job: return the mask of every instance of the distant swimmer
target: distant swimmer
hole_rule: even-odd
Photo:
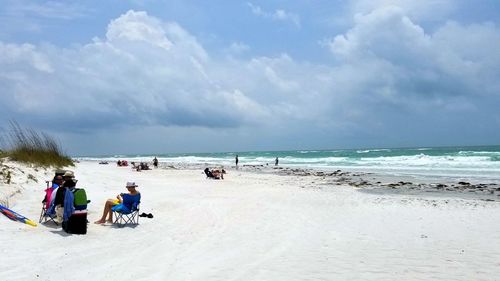
[[[238,160],[238,155],[236,155],[235,158],[235,162],[236,166],[238,166],[239,158]]]
[[[277,166],[279,162],[278,156],[277,158],[276,156],[275,162],[275,166]]]

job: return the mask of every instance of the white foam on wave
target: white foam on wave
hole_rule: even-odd
[[[492,169],[500,172],[500,161],[491,161],[490,157],[484,156],[431,156],[420,154],[413,156],[378,157],[372,158],[362,158],[352,164],[355,166],[364,166],[381,167],[397,169],[402,168],[410,169],[411,168],[415,169],[419,168],[436,169],[466,169],[472,171],[480,171],[486,169]]]
[[[368,149],[366,150],[357,150],[356,152],[361,154],[365,153],[376,152],[389,152],[392,150],[388,149]]]
[[[494,151],[496,152],[488,151],[459,151],[458,154],[461,155],[483,155],[496,156],[500,156],[500,152]]]
[[[333,157],[313,158],[301,158],[287,157],[283,157],[281,161],[282,163],[297,164],[303,164],[320,163],[325,164],[332,163],[345,162],[349,161],[349,157]]]
[[[447,155],[433,156],[422,153],[415,155],[367,157],[367,154],[358,154],[358,157],[300,157],[300,155],[307,155],[298,153],[294,156],[279,157],[279,164],[284,166],[308,168],[337,169],[354,169],[370,171],[381,171],[389,173],[403,173],[423,175],[434,175],[455,176],[466,175],[476,177],[500,178],[500,161],[495,161],[491,158],[500,153],[500,152],[474,152],[469,151],[461,153],[456,153],[452,155]],[[202,156],[182,156],[158,157],[159,161],[165,163],[175,163],[191,165],[200,165],[211,164],[223,166],[229,166],[234,165],[234,155],[208,156]],[[273,165],[275,160],[275,156],[270,154],[256,154],[254,155],[239,155],[240,165]],[[152,162],[152,156],[137,156],[135,157],[82,157],[77,159],[81,160],[106,161],[115,162],[119,159],[125,159],[131,162]]]

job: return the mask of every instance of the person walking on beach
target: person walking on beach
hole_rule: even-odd
[[[158,168],[158,159],[155,157],[153,160],[153,164],[155,168]]]
[[[275,162],[275,166],[277,166],[279,162],[278,156],[277,158],[276,156]]]
[[[235,156],[235,162],[237,168],[238,166],[238,161],[239,163],[238,155]]]

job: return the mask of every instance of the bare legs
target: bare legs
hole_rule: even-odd
[[[111,209],[115,204],[115,200],[111,199],[108,199],[105,204],[103,212],[103,214],[100,220],[96,221],[95,224],[102,224],[106,222],[106,216],[108,216],[109,217],[107,221],[112,223],[112,221],[113,213]]]

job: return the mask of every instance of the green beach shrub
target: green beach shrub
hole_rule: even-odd
[[[2,143],[7,146],[0,153],[0,157],[9,157],[11,160],[46,167],[53,166],[57,167],[74,166],[72,159],[63,153],[61,147],[54,138],[42,132],[38,132],[32,129],[22,128],[16,121],[10,121],[10,130],[8,134],[4,135]]]

